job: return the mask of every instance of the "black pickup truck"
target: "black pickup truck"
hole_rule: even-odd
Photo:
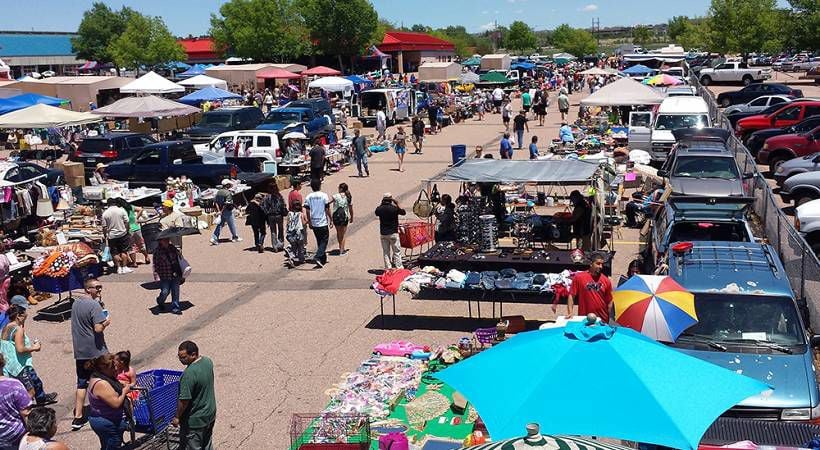
[[[113,179],[121,181],[128,181],[132,186],[165,187],[167,178],[185,175],[201,188],[218,186],[223,179],[230,178],[238,179],[252,186],[264,183],[271,177],[267,174],[243,172],[234,164],[223,164],[205,163],[201,157],[196,152],[191,142],[186,140],[161,142],[147,146],[140,152],[129,158],[111,163],[105,170],[106,174]]]

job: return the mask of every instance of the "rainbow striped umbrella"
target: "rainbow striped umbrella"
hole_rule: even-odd
[[[615,309],[615,316],[617,323],[635,330],[658,341],[674,342],[681,333],[698,321],[694,305],[694,295],[686,291],[673,279],[667,276],[643,275],[634,275],[614,291],[613,298]]]
[[[679,85],[685,83],[680,78],[666,74],[659,74],[654,76],[647,78],[643,80],[643,84],[651,85],[656,86],[672,86]]]

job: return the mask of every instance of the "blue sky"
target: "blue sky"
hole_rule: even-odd
[[[576,27],[589,27],[593,18],[599,18],[601,27],[625,25],[660,23],[675,15],[695,16],[705,14],[710,0],[659,1],[655,0],[371,0],[380,16],[399,24],[411,25],[421,23],[435,27],[451,25],[464,25],[470,31],[478,31],[490,26],[496,20],[503,26],[515,20],[523,20],[536,29],[550,29],[564,22]],[[0,29],[10,30],[75,31],[82,17],[82,12],[91,6],[92,0],[8,0],[3,2],[3,17],[7,19]],[[210,13],[216,12],[223,1],[211,0],[147,0],[117,1],[103,0],[116,10],[125,4],[146,14],[162,16],[173,34],[183,36],[189,34],[198,35],[208,33]],[[778,1],[785,5],[785,0]]]

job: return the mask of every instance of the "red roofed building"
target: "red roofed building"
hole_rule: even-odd
[[[209,37],[188,37],[190,38],[178,39],[177,41],[183,48],[187,55],[187,63],[214,63],[222,61],[220,54],[216,49],[215,44],[213,39]]]
[[[377,48],[381,51],[391,55],[397,66],[399,73],[410,72],[416,72],[421,64],[428,62],[451,62],[456,58],[454,43],[424,33],[393,31],[387,31],[382,42]]]

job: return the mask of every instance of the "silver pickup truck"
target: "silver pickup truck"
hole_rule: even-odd
[[[749,68],[745,62],[726,62],[713,68],[705,68],[701,70],[699,75],[701,84],[705,86],[714,82],[725,83],[740,83],[748,85],[754,82],[761,82],[771,78],[771,69],[765,68]]]

